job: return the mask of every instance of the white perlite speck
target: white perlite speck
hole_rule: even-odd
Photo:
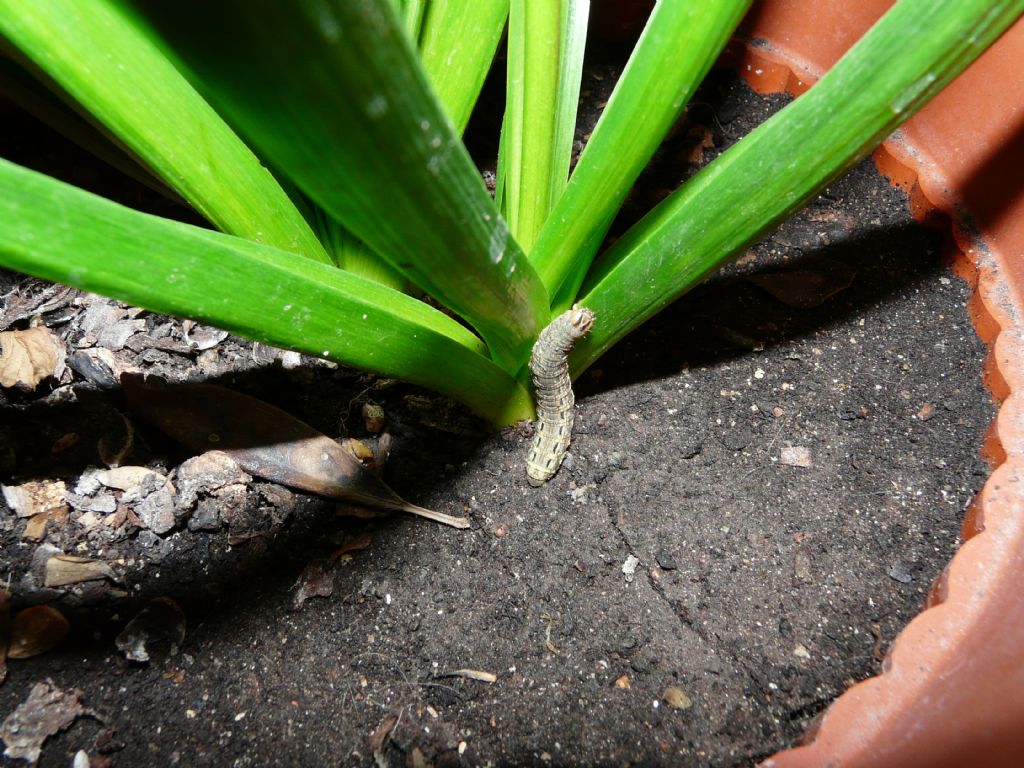
[[[790,446],[781,448],[779,463],[784,465],[805,468],[812,466],[812,455],[809,448],[802,446]]]
[[[622,571],[626,578],[626,582],[631,582],[640,561],[636,556],[630,554],[626,559],[622,567]]]

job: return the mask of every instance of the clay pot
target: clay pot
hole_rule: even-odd
[[[950,254],[954,271],[974,286],[970,310],[979,334],[990,348],[984,378],[1000,408],[984,448],[994,471],[968,513],[961,532],[965,542],[934,585],[925,610],[897,636],[879,676],[856,685],[838,698],[806,735],[804,746],[778,753],[763,764],[775,768],[814,766],[1013,766],[1024,764],[1024,192],[1024,19],[876,152],[873,159],[883,174],[907,192],[913,214],[921,220],[943,214],[960,251]],[[802,93],[892,5],[892,0],[765,0],[755,6],[744,23],[738,55],[741,72],[755,91]]]
[[[948,257],[953,270],[974,288],[969,308],[978,333],[990,349],[983,376],[1000,410],[982,449],[994,471],[967,513],[962,529],[963,545],[933,586],[926,607],[893,642],[881,675],[855,685],[837,699],[806,733],[803,746],[780,752],[761,764],[773,768],[955,766],[1016,766],[1024,764],[1024,73],[1024,18],[976,62],[872,155],[878,169],[906,193],[913,216],[951,229],[955,245]],[[749,84],[760,93],[804,93],[896,0],[759,0],[749,12],[736,39],[719,62],[738,68]],[[614,42],[636,37],[651,6],[650,0],[594,1],[594,26],[599,37]]]

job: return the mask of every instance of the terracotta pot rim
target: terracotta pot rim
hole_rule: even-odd
[[[976,225],[948,174],[901,131],[885,142],[872,156],[881,172],[907,193],[912,213],[918,220],[944,215],[959,251],[952,255],[952,270],[972,286],[970,312],[977,332],[989,347],[984,380],[1000,407],[989,433],[984,452],[994,470],[968,511],[962,530],[964,542],[934,585],[924,610],[907,625],[892,644],[880,675],[858,683],[838,697],[805,736],[804,746],[780,752],[762,764],[768,766],[856,765],[900,765],[898,755],[912,754],[932,724],[922,726],[919,734],[905,733],[905,724],[914,718],[913,704],[942,694],[942,678],[949,670],[967,663],[965,654],[990,653],[992,638],[977,635],[993,625],[992,598],[1011,581],[1005,574],[1012,568],[1024,575],[1021,511],[1024,507],[1024,402],[1019,394],[1024,388],[1024,327],[1022,323],[1021,286],[1012,286],[1013,270],[1006,269],[1010,256],[993,247],[992,231]],[[760,36],[732,46],[732,60],[749,84],[760,93],[787,92],[795,96],[806,91],[822,72],[796,51],[779,49]],[[1008,639],[995,654],[1024,654],[1024,619],[994,618],[1009,623]],[[1020,737],[997,722],[993,739],[1019,743]],[[957,764],[961,757],[932,750],[933,759],[942,764]],[[987,758],[983,740],[979,751],[962,752],[982,757],[975,765],[1000,763],[1000,758]],[[1017,718],[1024,718],[1019,699],[1012,705]],[[980,679],[970,673],[950,685]],[[962,706],[971,707],[977,697],[966,695]],[[985,737],[977,733],[965,738],[976,743]],[[938,764],[919,752],[924,761],[916,764]],[[956,725],[944,719],[947,731]],[[944,711],[958,711],[952,703]]]

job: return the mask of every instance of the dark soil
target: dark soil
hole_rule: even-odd
[[[12,712],[40,680],[80,692],[89,714],[46,742],[40,765],[65,767],[81,748],[100,766],[419,765],[748,765],[794,742],[832,699],[853,683],[876,673],[890,640],[920,608],[929,586],[957,547],[959,520],[988,470],[977,453],[994,411],[979,375],[984,350],[966,316],[967,287],[941,264],[942,234],[911,221],[903,199],[865,162],[728,270],[631,335],[581,379],[572,458],[548,486],[532,490],[523,475],[529,426],[489,434],[459,407],[421,390],[230,338],[199,352],[186,343],[182,322],[144,313],[134,317],[109,302],[6,273],[1,279],[0,331],[28,327],[14,310],[52,299],[40,318],[66,342],[71,366],[32,392],[0,390],[0,480],[65,482],[69,513],[51,520],[41,541],[25,538],[26,521],[0,505],[0,564],[16,609],[45,601],[70,619],[73,632],[58,650],[11,662],[0,692],[0,719]],[[270,401],[335,438],[344,433],[373,442],[360,413],[364,402],[382,405],[393,447],[385,476],[409,500],[474,520],[471,531],[457,531],[406,516],[369,521],[338,517],[331,502],[255,479],[175,507],[176,527],[161,536],[147,529],[139,506],[91,479],[125,445],[121,463],[148,466],[175,480],[188,454],[132,415],[103,363],[102,346],[122,368],[225,385]],[[634,195],[617,230],[692,171],[691,160],[708,160],[779,106],[728,78],[707,87],[660,153],[661,164]],[[129,662],[114,642],[129,620],[159,595],[176,600],[188,622],[183,643],[150,643],[150,662]],[[7,122],[78,170],[81,182],[162,209],[174,208],[108,177],[24,117],[9,110]],[[44,588],[40,569],[55,550],[108,562],[114,578]],[[3,139],[2,154],[32,163],[25,140]],[[587,82],[598,104],[613,80],[597,68]],[[464,670],[492,673],[494,682],[472,679]],[[301,600],[299,586],[323,595]]]

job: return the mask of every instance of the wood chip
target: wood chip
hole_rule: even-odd
[[[32,390],[43,380],[62,371],[66,353],[62,341],[45,327],[40,326],[21,331],[0,332],[0,386],[13,387],[19,384]]]
[[[104,486],[124,491],[128,491],[136,487],[151,476],[156,476],[163,483],[167,479],[159,473],[146,467],[126,465],[99,472],[96,477]]]
[[[66,306],[77,292],[69,287],[53,284],[47,284],[43,281],[30,278],[25,291],[20,290],[5,295],[6,305],[4,312],[0,313],[0,330],[4,330],[14,324],[35,315],[41,315]]]
[[[443,673],[437,676],[442,677],[460,677],[490,683],[494,683],[497,679],[497,675],[490,672],[463,668]]]
[[[221,451],[213,450],[187,460],[177,470],[176,478],[177,496],[175,500],[176,506],[183,510],[191,508],[201,495],[211,494],[224,487],[236,484],[247,485],[252,479],[231,456]]]
[[[55,455],[59,454],[70,448],[78,443],[80,439],[80,435],[74,432],[70,432],[64,434],[53,443],[51,447],[51,453]]]
[[[398,724],[398,717],[394,715],[388,715],[378,726],[369,737],[369,745],[375,757],[380,756],[377,761],[378,765],[388,765],[381,750],[386,740]]]
[[[46,526],[49,519],[49,515],[45,513],[39,513],[30,518],[28,523],[22,533],[22,537],[34,541],[39,541],[44,537]]]
[[[104,579],[116,580],[116,576],[108,564],[99,560],[68,555],[55,555],[46,560],[44,586],[49,587],[64,586],[89,581]]]
[[[385,413],[383,408],[377,404],[369,403],[365,403],[362,407],[362,414],[367,431],[372,434],[376,434],[382,431],[385,425]]]
[[[66,487],[63,481],[33,481],[15,486],[1,486],[5,502],[15,513],[19,517],[32,517],[39,514],[66,509],[65,502]]]
[[[57,688],[51,680],[34,685],[27,699],[0,724],[0,736],[7,745],[3,755],[9,758],[25,760],[32,764],[36,763],[40,756],[43,744],[48,737],[67,728],[85,712],[80,701],[81,692],[76,690],[66,691]]]
[[[198,325],[193,321],[185,320],[183,326],[185,342],[191,347],[197,350],[204,351],[210,349],[225,340],[228,336],[228,332],[208,326]]]
[[[115,354],[108,349],[101,347],[75,351],[69,357],[67,362],[69,367],[84,379],[105,389],[116,386],[121,374],[130,369]]]

